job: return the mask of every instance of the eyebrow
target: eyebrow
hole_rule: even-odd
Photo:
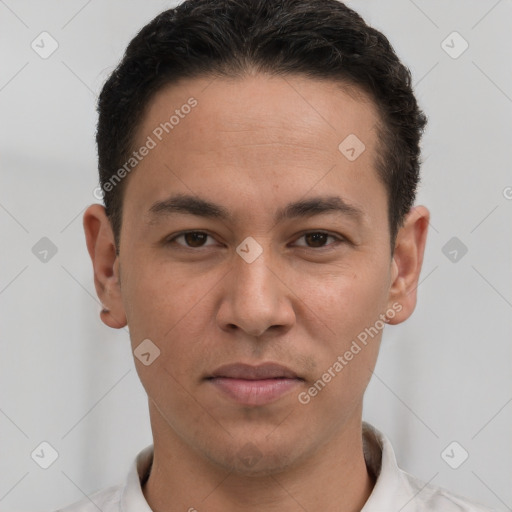
[[[164,200],[156,202],[148,209],[151,225],[161,217],[182,213],[230,222],[234,221],[234,216],[223,206],[193,195],[177,194]],[[275,223],[290,219],[311,217],[317,215],[334,212],[348,217],[360,222],[364,216],[364,212],[360,208],[348,203],[339,196],[324,196],[310,198],[293,202],[278,210],[275,217]]]

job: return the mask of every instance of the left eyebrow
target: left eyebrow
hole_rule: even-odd
[[[232,222],[235,216],[222,206],[193,195],[177,194],[164,200],[155,202],[148,210],[151,219],[150,224],[156,222],[158,217],[181,213]],[[347,202],[338,196],[328,196],[326,197],[315,197],[293,202],[278,210],[275,217],[276,223],[295,218],[304,218],[334,212],[361,222],[365,213],[359,208]]]
[[[276,222],[280,222],[287,219],[310,217],[317,215],[333,212],[338,213],[351,218],[359,222],[363,219],[364,215],[363,211],[359,208],[347,202],[338,196],[329,196],[327,197],[316,197],[304,200],[300,200],[289,204],[285,207],[279,210],[276,215]]]

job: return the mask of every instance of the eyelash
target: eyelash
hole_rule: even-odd
[[[300,247],[307,249],[319,251],[319,250],[328,251],[332,249],[339,244],[347,241],[343,236],[337,235],[324,231],[308,231],[303,233],[295,240],[298,240],[308,235],[317,234],[325,235],[334,239],[335,239],[335,242],[328,245],[319,247],[299,246]],[[169,245],[174,244],[177,239],[188,234],[203,234],[212,238],[214,237],[208,233],[204,231],[185,231],[177,234],[173,236],[165,241],[165,245]],[[182,248],[188,250],[199,250],[209,246],[192,247],[185,245],[176,244]]]

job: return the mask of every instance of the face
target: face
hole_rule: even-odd
[[[391,257],[386,192],[374,169],[378,150],[378,115],[372,102],[365,96],[331,82],[299,77],[270,77],[258,74],[235,80],[203,78],[184,81],[160,91],[151,102],[138,132],[135,147],[152,146],[126,180],[119,258],[113,257],[113,236],[101,212],[91,210],[84,219],[89,249],[96,243],[96,284],[99,295],[112,312],[106,323],[116,328],[128,323],[133,351],[147,354],[134,362],[149,399],[155,447],[168,438],[228,470],[243,472],[278,470],[318,453],[360,420],[363,395],[376,361],[384,322],[398,323],[412,312],[415,295],[406,296],[417,280],[422,255],[425,229],[411,228],[401,236],[403,252]],[[161,129],[177,109],[171,128]],[[252,455],[258,464],[248,464],[246,455]],[[110,261],[112,273],[104,271]],[[92,228],[94,217],[99,229]]]

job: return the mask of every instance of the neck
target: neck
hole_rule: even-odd
[[[159,414],[150,408],[154,441],[154,456],[150,475],[143,487],[143,493],[150,507],[161,512],[189,511],[230,512],[242,509],[248,512],[258,512],[262,510],[285,512],[301,509],[346,512],[360,511],[371,494],[375,481],[373,475],[369,474],[364,459],[362,441],[361,416],[347,424],[341,433],[331,439],[312,455],[286,470],[261,476],[251,476],[243,475],[221,468],[189,446],[176,436]]]

